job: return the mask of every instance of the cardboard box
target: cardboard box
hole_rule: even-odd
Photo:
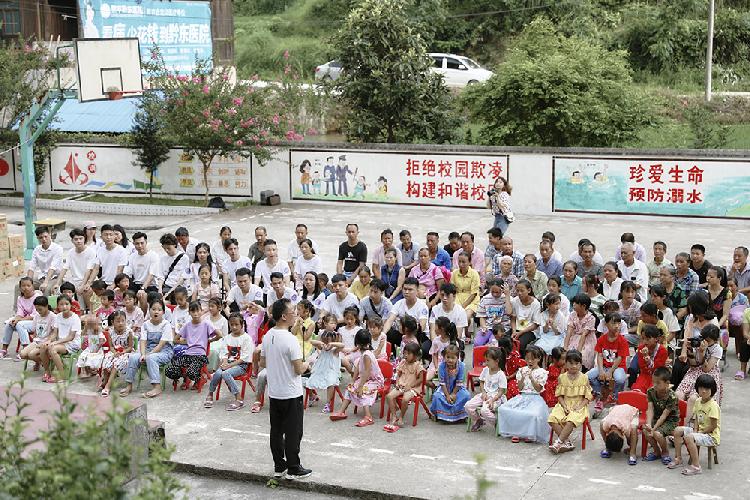
[[[5,277],[14,276],[14,269],[12,265],[12,260],[7,257],[0,259],[0,268],[2,268]]]
[[[7,237],[8,246],[8,250],[7,254],[10,258],[23,257],[25,248],[25,236],[22,234],[12,234]],[[0,256],[5,256],[1,251]]]
[[[10,255],[9,250],[10,248],[9,241],[6,236],[6,238],[0,238],[0,255],[4,256],[8,255],[9,256]]]
[[[7,219],[5,214],[0,214],[0,239],[4,239],[7,235]]]
[[[11,260],[11,266],[13,269],[13,275],[16,277],[22,277],[26,274],[25,271],[25,262],[23,258],[15,258]]]

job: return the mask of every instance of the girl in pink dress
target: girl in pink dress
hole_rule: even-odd
[[[359,350],[361,354],[354,369],[353,382],[348,385],[340,411],[329,416],[332,421],[347,419],[346,411],[350,403],[354,403],[355,407],[363,407],[365,415],[356,425],[360,428],[374,424],[370,409],[377,399],[378,391],[384,386],[384,379],[376,359],[372,351],[371,336],[367,330],[359,330],[355,337],[355,345]]]
[[[578,294],[572,299],[573,311],[568,318],[568,330],[564,345],[565,351],[574,350],[581,352],[583,360],[582,364],[585,368],[590,369],[594,366],[596,341],[595,328],[595,317],[589,310],[591,303],[591,298],[584,294]]]
[[[426,379],[429,386],[435,389],[435,385],[433,379],[437,373],[440,365],[443,361],[443,352],[446,347],[452,343],[456,343],[457,335],[457,330],[455,325],[446,317],[439,317],[435,323],[435,330],[436,336],[432,341],[430,350],[431,360],[430,364],[427,370],[427,374]]]

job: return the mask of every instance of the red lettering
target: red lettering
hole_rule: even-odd
[[[469,200],[469,185],[466,183],[460,182],[455,184],[454,196],[461,200]]]
[[[673,203],[684,203],[684,188],[671,188],[669,191],[668,200],[666,201]]]
[[[468,178],[469,174],[469,166],[468,161],[459,160],[455,162],[455,177],[459,177]]]
[[[703,202],[702,197],[702,193],[694,188],[693,187],[692,192],[688,193],[687,198],[688,203],[692,204],[701,203]]]
[[[654,184],[663,184],[661,177],[663,174],[663,168],[661,164],[657,164],[649,166],[649,181]]]
[[[440,161],[440,162],[438,166],[438,176],[443,177],[450,177],[451,175],[452,163],[449,161]]]
[[[688,182],[692,182],[696,185],[702,183],[703,179],[703,174],[704,170],[703,170],[698,167],[694,165],[694,166],[687,170],[688,174]]]
[[[629,167],[630,175],[630,180],[634,180],[638,183],[643,182],[643,175],[645,170],[640,163],[637,167],[633,166]]]
[[[471,190],[471,199],[479,201],[484,201],[486,193],[486,186],[479,184],[473,184]]]
[[[473,179],[485,179],[484,169],[486,165],[480,161],[471,161],[471,172],[470,177]]]
[[[631,187],[629,190],[629,202],[645,202],[646,192],[645,188],[639,187]]]
[[[408,159],[407,162],[407,176],[419,176],[420,174],[420,162],[417,160]]]
[[[436,196],[436,186],[435,182],[432,181],[428,182],[422,182],[422,197],[427,198],[434,199]]]
[[[670,182],[673,183],[683,183],[683,179],[682,179],[684,172],[684,170],[678,167],[680,166],[676,165],[672,168],[671,168],[669,172],[670,176]]]
[[[429,176],[434,177],[436,172],[436,166],[434,160],[423,160],[422,163],[422,176]]]
[[[406,193],[409,198],[414,197],[419,198],[420,196],[420,183],[418,182],[409,181],[408,180],[407,185]]]
[[[665,190],[658,188],[656,189],[648,189],[648,193],[647,198],[648,202],[661,203],[665,202],[664,201]]]
[[[453,185],[444,183],[445,182],[440,182],[437,187],[437,195],[439,199],[448,198],[453,197]]]
[[[503,167],[499,160],[494,162],[489,163],[490,171],[490,178],[494,179],[502,175],[503,171]]]

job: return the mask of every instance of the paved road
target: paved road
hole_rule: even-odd
[[[324,500],[332,498],[339,498],[330,495],[285,488],[282,486],[274,489],[268,488],[260,483],[211,478],[207,477],[181,473],[174,473],[175,477],[184,485],[190,489],[184,494],[185,500],[191,499],[212,500],[262,500],[270,498],[277,500],[294,500],[299,498],[309,500]]]
[[[628,467],[624,456],[606,460],[599,459],[600,437],[584,450],[554,457],[541,445],[515,444],[494,437],[489,430],[467,435],[464,427],[434,424],[421,417],[419,424],[390,435],[382,431],[382,421],[365,429],[354,428],[352,419],[333,424],[315,408],[306,413],[302,460],[316,472],[310,480],[324,484],[426,498],[449,498],[470,493],[474,485],[475,457],[478,452],[488,457],[484,468],[489,478],[497,483],[491,493],[508,498],[550,498],[564,491],[568,498],[621,498],[713,500],[745,498],[748,486],[745,444],[750,441],[746,410],[750,405],[750,381],[736,382],[731,378],[738,366],[732,347],[729,354],[730,366],[726,373],[722,423],[721,464],[702,476],[687,479],[654,462]],[[213,243],[221,225],[230,225],[246,253],[255,226],[264,224],[281,244],[282,258],[296,223],[307,222],[311,236],[320,246],[326,272],[335,266],[336,246],[344,239],[344,224],[357,221],[362,229],[362,239],[373,249],[383,228],[390,227],[396,232],[408,227],[420,242],[428,230],[438,230],[445,240],[449,231],[472,230],[483,248],[491,218],[484,210],[406,207],[332,203],[288,205],[276,207],[250,207],[210,217],[157,218],[166,230],[172,231],[179,225],[186,225],[195,236]],[[266,475],[272,469],[268,445],[268,411],[253,416],[247,411],[230,413],[223,410],[223,401],[211,410],[203,410],[200,396],[192,392],[169,393],[148,403],[149,417],[165,420],[168,440],[176,445],[175,461]],[[670,257],[699,241],[707,246],[709,261],[728,265],[734,245],[748,245],[750,230],[745,222],[645,217],[600,216],[592,217],[546,216],[526,217],[520,214],[510,232],[521,252],[534,250],[542,232],[549,229],[557,233],[557,246],[566,256],[574,250],[578,238],[590,237],[604,256],[612,256],[622,231],[631,231],[648,250],[655,239],[667,241]],[[0,384],[17,376],[21,365],[4,360],[0,364]],[[92,383],[73,382],[71,391],[91,394]],[[128,219],[128,227],[154,224],[153,218]],[[79,214],[62,214],[71,225],[92,217]],[[8,302],[12,281],[0,283],[0,291]],[[31,377],[30,388],[42,387],[37,377]],[[151,230],[148,238],[153,242],[162,230]],[[96,222],[114,221],[111,216],[99,216]]]

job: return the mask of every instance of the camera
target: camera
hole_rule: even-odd
[[[488,196],[493,196],[495,193],[494,187],[493,189],[488,190],[487,193]]]
[[[695,349],[699,348],[703,340],[702,337],[694,337],[688,340],[691,348]]]

